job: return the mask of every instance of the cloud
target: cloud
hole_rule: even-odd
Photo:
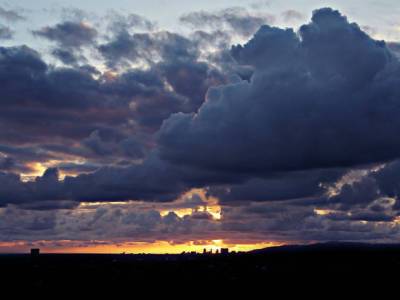
[[[193,12],[183,15],[180,19],[181,23],[190,25],[197,29],[200,28],[223,29],[232,30],[239,35],[247,37],[253,34],[261,25],[274,23],[275,18],[272,14],[261,14],[251,13],[244,8],[238,7],[233,7],[213,13],[203,11]]]
[[[304,19],[304,15],[300,12],[296,10],[290,9],[292,10],[287,10],[282,13],[282,18],[283,16],[284,21],[288,22],[295,21],[300,21]]]
[[[134,63],[138,63],[142,62],[147,63],[153,63],[161,60],[176,61],[182,61],[195,60],[198,56],[198,50],[195,44],[190,40],[184,36],[166,31],[162,31],[153,33],[137,33],[131,34],[127,31],[123,31],[118,33],[108,42],[99,46],[98,50],[108,62],[109,66],[113,67],[119,64],[129,62]]]
[[[327,195],[327,202],[334,205],[339,204],[339,209],[346,211],[359,207],[363,208],[368,207],[375,212],[380,212],[390,209],[397,210],[400,208],[399,203],[400,187],[399,183],[400,171],[400,160],[396,160],[378,167],[370,169],[360,177],[354,180],[349,180],[340,186],[338,190],[331,195]]]
[[[330,198],[329,200],[332,204],[336,202],[341,204],[342,208],[350,208],[356,205],[364,206],[369,204],[380,196],[379,192],[376,187],[375,181],[367,176],[360,181],[344,185],[341,189],[340,193]]]
[[[73,65],[78,65],[79,59],[75,53],[74,52],[74,51],[57,48],[52,51],[52,55],[58,59],[63,63],[66,65],[70,65],[75,66]]]
[[[80,22],[65,21],[65,22],[57,24],[54,26],[48,26],[41,29],[33,31],[33,35],[44,38],[54,42],[58,43],[60,47],[74,48],[78,48],[84,45],[92,44],[97,36],[97,30],[86,23]]]
[[[99,27],[87,26],[83,12],[76,12],[75,17],[34,32],[55,44],[50,53],[65,64],[62,68],[46,62],[41,54],[28,46],[0,47],[0,127],[0,240],[19,239],[92,240],[97,238],[147,240],[166,239],[176,241],[223,238],[235,240],[317,241],[334,239],[379,241],[399,238],[398,224],[400,188],[398,184],[400,143],[396,137],[400,128],[398,107],[400,70],[395,45],[374,40],[338,12],[331,9],[316,10],[310,23],[302,26],[297,31],[269,26],[268,15],[254,14],[241,9],[230,9],[214,13],[198,12],[184,16],[181,21],[191,24],[196,31],[186,34],[158,30],[153,22],[136,15],[109,15],[105,37]],[[210,201],[220,208],[222,219],[216,220],[206,208]],[[247,43],[230,47],[230,41],[255,33]],[[96,68],[91,57],[82,57],[90,49],[103,66]],[[202,189],[202,196],[190,196],[194,189]],[[210,26],[202,26],[205,20],[211,21]]]
[[[103,243],[144,242],[152,242],[160,240],[168,240],[172,242],[187,242],[194,238],[211,239],[210,232],[215,231],[219,228],[219,224],[213,220],[206,218],[206,214],[199,213],[191,216],[180,217],[173,212],[161,216],[159,211],[139,205],[128,204],[123,206],[107,205],[95,208],[87,207],[83,209],[77,208],[73,214],[66,210],[60,210],[56,211],[24,210],[14,207],[8,207],[0,212],[0,241],[15,240],[35,241],[40,240],[51,240],[55,243],[67,240],[82,241],[82,245],[92,246],[91,240],[105,241]]]
[[[132,200],[155,201],[172,201],[178,198],[187,189],[182,181],[180,180],[178,171],[173,168],[169,168],[156,159],[147,159],[146,163],[135,165],[128,167],[102,167],[93,173],[87,174],[81,174],[76,177],[67,177],[62,181],[59,180],[59,174],[57,169],[47,169],[43,175],[30,182],[22,182],[19,176],[10,174],[3,174],[0,180],[4,186],[0,193],[0,198],[4,204],[10,203],[19,204],[25,204],[46,201],[54,201],[54,204],[57,208],[57,200],[61,201],[65,200],[81,202],[107,202]]]
[[[70,21],[78,23],[83,22],[87,20],[92,18],[96,18],[96,15],[88,12],[82,9],[81,9],[74,7],[62,7],[61,10],[61,19],[64,21]],[[58,8],[54,10],[50,10],[50,13],[54,14],[59,12]]]
[[[107,17],[109,20],[108,30],[113,34],[118,33],[124,32],[124,31],[128,32],[131,30],[135,31],[138,30],[152,31],[157,28],[157,24],[146,18],[142,16],[135,14],[126,14],[128,15],[121,14],[112,10],[108,13]]]
[[[13,38],[14,32],[8,27],[0,25],[0,40],[9,40]]]
[[[70,200],[66,198],[66,193],[63,186],[59,184],[59,174],[57,169],[47,169],[43,176],[37,178],[31,182],[23,182],[19,176],[11,173],[0,173],[0,182],[2,186],[0,190],[0,197],[1,201],[0,204],[3,206],[7,204],[26,204],[40,202],[52,201],[52,208],[58,207],[57,201]]]
[[[2,19],[8,22],[15,22],[22,21],[26,20],[26,18],[16,10],[11,10],[0,7],[0,19]]]
[[[392,42],[388,42],[390,43],[387,43],[389,49],[398,57],[400,57],[400,43]]]
[[[249,82],[242,81],[210,89],[205,101],[196,114],[175,114],[164,122],[159,134],[160,155],[169,161],[201,168],[239,173],[266,174],[271,172],[358,165],[395,159],[400,155],[400,145],[395,137],[400,127],[396,103],[399,93],[399,63],[383,42],[373,40],[354,23],[350,23],[338,12],[331,9],[322,9],[314,12],[312,22],[300,28],[298,35],[292,30],[263,26],[247,44],[233,47],[232,54],[239,62],[253,67],[254,73]]]
[[[81,63],[87,63],[87,59],[83,54],[83,48],[95,46],[98,35],[98,30],[84,20],[83,12],[79,11],[70,11],[72,20],[67,20],[52,26],[47,26],[40,29],[32,31],[32,33],[35,37],[39,37],[55,43],[56,47],[51,52],[52,55],[66,65],[77,66]]]
[[[268,178],[263,179],[259,178],[252,179],[242,184],[223,187],[214,187],[209,190],[210,195],[216,196],[223,203],[229,204],[233,202],[248,202],[279,201],[314,198],[319,198],[324,196],[326,192],[326,185],[337,181],[345,173],[341,170],[336,170],[325,170],[293,172],[294,173],[275,174]]]
[[[170,202],[189,188],[210,185],[245,183],[252,187],[254,194],[243,200],[257,200],[255,184],[267,199],[294,199],[296,190],[301,197],[321,195],[323,178],[307,173],[308,181],[297,177],[296,173],[289,174],[286,182],[284,172],[328,167],[349,166],[391,159],[397,155],[395,140],[386,138],[394,134],[396,126],[395,113],[387,107],[391,102],[376,99],[389,99],[398,92],[391,80],[395,80],[398,63],[382,43],[373,40],[335,11],[324,9],[315,12],[311,23],[300,28],[301,39],[291,30],[262,26],[251,41],[245,45],[233,47],[231,53],[240,64],[251,67],[254,73],[249,81],[240,81],[214,88],[209,87],[224,81],[223,76],[204,62],[199,62],[196,48],[192,41],[178,35],[165,32],[144,35],[163,59],[147,71],[132,70],[109,79],[93,77],[90,69],[66,68],[49,68],[38,53],[27,47],[2,48],[3,71],[12,66],[13,73],[5,72],[3,94],[8,102],[1,103],[7,110],[17,105],[19,113],[31,106],[35,109],[41,107],[41,122],[36,124],[33,117],[29,127],[32,140],[42,144],[41,137],[32,134],[44,135],[43,141],[51,137],[69,137],[74,145],[78,140],[80,147],[67,151],[68,144],[56,145],[41,145],[39,153],[47,160],[56,151],[119,164],[124,159],[144,159],[144,162],[121,168],[116,165],[100,169],[94,173],[66,179],[61,185],[69,185],[70,194],[62,196],[63,200],[145,200],[163,199],[162,192]],[[157,149],[152,155],[158,155],[172,163],[146,158],[147,151],[143,144],[153,142],[143,135],[132,136],[126,130],[131,118],[140,125],[155,130],[163,123],[158,136],[159,145],[153,144]],[[152,185],[140,191],[136,173],[146,177],[157,171],[161,177],[160,168],[168,171],[161,181],[169,182],[169,187]],[[55,129],[42,127],[43,119],[61,123]],[[346,62],[349,58],[368,62],[360,65],[360,70]],[[79,192],[85,184],[93,187],[92,191]],[[382,94],[382,85],[391,87],[388,94]],[[285,185],[291,186],[292,195],[285,195]],[[15,148],[3,148],[4,153],[16,153]],[[336,42],[339,38],[349,42],[337,47]],[[327,43],[331,43],[330,51],[320,48]],[[25,117],[34,112],[36,117],[38,112],[28,110]],[[77,122],[78,118],[85,118],[85,123]],[[394,121],[387,127],[391,115]],[[370,130],[380,133],[371,136]],[[349,57],[339,55],[344,51]],[[28,156],[36,152],[28,150]],[[361,152],[366,146],[369,151]]]
[[[132,69],[118,73],[107,72],[101,73],[91,65],[77,65],[71,62],[72,66],[60,68],[47,64],[38,52],[26,46],[0,48],[0,77],[2,81],[0,123],[3,129],[0,135],[0,151],[14,158],[17,164],[45,162],[49,160],[64,160],[66,156],[70,159],[93,159],[95,163],[116,164],[123,161],[127,164],[136,159],[142,159],[154,144],[153,133],[158,130],[163,121],[173,113],[181,111],[190,112],[196,110],[202,103],[209,86],[215,85],[224,80],[222,75],[206,63],[197,61],[192,55],[190,60],[181,59],[180,52],[174,54],[172,50],[165,49],[164,59],[146,70]],[[175,37],[171,36],[173,41],[167,48],[174,47]]]

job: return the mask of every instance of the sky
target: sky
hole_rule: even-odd
[[[395,1],[272,1],[163,1],[81,1],[0,1],[0,253],[26,252],[33,247],[55,253],[176,253],[227,248],[243,251],[286,244],[304,244],[329,241],[400,242],[400,117],[400,5]]]

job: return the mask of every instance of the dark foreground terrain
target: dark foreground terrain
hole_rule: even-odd
[[[400,245],[378,245],[329,243],[306,246],[288,246],[259,250],[248,253],[242,253],[219,255],[186,254],[178,255],[60,255],[52,255],[40,254],[37,258],[29,255],[0,255],[1,286],[9,286],[16,285],[28,288],[89,287],[114,287],[139,286],[143,283],[178,285],[195,283],[199,285],[218,283],[270,282],[281,280],[303,280],[309,278],[327,279],[362,278],[397,279],[400,272]]]

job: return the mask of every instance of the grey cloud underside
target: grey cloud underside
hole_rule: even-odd
[[[26,20],[22,13],[21,14],[18,10],[8,9],[0,6],[0,19],[11,23],[16,22],[22,21]]]
[[[306,206],[297,206],[289,203],[275,202],[251,202],[246,205],[240,206],[223,206],[223,221],[216,221],[206,214],[198,213],[181,218],[173,213],[163,216],[157,211],[142,204],[132,204],[124,206],[115,206],[105,205],[72,214],[67,210],[54,210],[50,212],[41,210],[24,210],[11,206],[0,212],[0,240],[13,240],[17,239],[30,240],[44,239],[59,240],[106,240],[119,239],[130,241],[135,240],[142,241],[165,240],[177,242],[186,242],[192,240],[206,240],[218,238],[235,241],[254,241],[271,240],[287,242],[294,242],[315,240],[326,241],[334,239],[346,240],[381,241],[391,242],[399,239],[399,229],[388,221],[392,218],[388,212],[377,212],[370,209],[360,210],[350,217],[343,213],[338,213],[327,216],[321,216],[316,214],[312,207]]]
[[[36,37],[43,38],[55,43],[56,47],[52,51],[52,55],[66,65],[76,65],[80,62],[87,62],[86,58],[82,55],[82,47],[94,45],[99,31],[82,21],[70,21],[68,20],[53,26],[48,26],[31,32]]]
[[[4,26],[0,24],[0,40],[9,40],[13,38],[14,32],[8,26]]]
[[[282,17],[283,17],[285,21],[295,21],[302,20],[304,19],[304,15],[300,12],[295,10],[287,10],[282,13]]]
[[[109,24],[106,28],[113,34],[114,34],[126,31],[135,30],[139,29],[142,30],[152,31],[157,29],[157,24],[154,22],[142,16],[135,14],[122,15],[115,11],[110,11],[108,15],[108,19],[110,20]]]
[[[272,14],[261,13],[259,14],[251,13],[246,9],[239,7],[225,9],[214,13],[204,11],[194,12],[185,15],[180,18],[181,22],[192,26],[197,29],[201,28],[222,29],[232,30],[234,34],[236,34],[247,37],[253,34],[261,25],[274,23],[275,18]]]
[[[31,154],[43,161],[54,156],[54,152],[99,158],[121,164],[121,168],[105,167],[94,173],[66,179],[60,186],[73,182],[76,186],[87,184],[93,187],[89,195],[68,195],[62,187],[56,196],[62,200],[103,200],[172,199],[189,188],[216,185],[222,182],[247,182],[255,190],[254,184],[259,185],[267,200],[295,198],[298,190],[302,199],[322,192],[323,174],[306,182],[290,172],[302,170],[308,175],[308,169],[348,167],[394,159],[399,155],[399,145],[394,137],[399,127],[396,108],[396,98],[399,94],[399,63],[383,42],[375,41],[335,11],[324,9],[315,12],[311,23],[301,27],[298,34],[289,29],[284,30],[264,25],[246,45],[233,46],[230,54],[240,65],[252,68],[252,76],[246,80],[210,88],[225,81],[224,75],[198,59],[199,53],[195,42],[177,34],[166,32],[131,34],[126,30],[117,33],[109,43],[98,47],[108,61],[118,62],[121,58],[134,62],[142,58],[142,52],[146,49],[162,59],[146,71],[133,69],[111,78],[90,67],[56,68],[47,65],[35,51],[25,46],[1,49],[1,77],[3,81],[2,122],[10,129],[2,132],[3,143],[19,144],[23,140],[35,144],[36,148],[5,146],[2,151],[9,156],[23,149],[27,160]],[[42,34],[70,46],[80,46],[83,39],[78,39],[70,45],[70,37],[83,28],[93,30],[82,23],[64,23],[42,29]],[[169,171],[167,185],[162,177],[143,191],[135,186],[140,184],[140,179],[131,179],[137,172],[151,177],[155,160],[159,168]],[[280,191],[276,184],[289,185],[293,195],[279,195]],[[48,143],[49,137],[65,140],[60,146]],[[129,159],[145,158],[143,163],[129,165]],[[155,141],[148,132],[155,132],[163,123]],[[279,173],[289,172],[289,178],[279,179]],[[70,146],[78,141],[80,146],[70,150]],[[277,183],[267,177],[277,176]],[[127,176],[115,176],[122,171]],[[27,122],[18,122],[23,117]],[[338,178],[333,175],[331,182]],[[166,87],[167,82],[173,90]]]
[[[97,35],[97,30],[89,26],[82,22],[79,23],[70,21],[66,21],[51,27],[52,26],[45,27],[39,30],[33,31],[33,34],[36,36],[48,39],[57,43],[62,47],[73,48],[78,48],[86,44],[94,43],[93,42]]]
[[[196,31],[187,36],[157,29],[157,25],[137,15],[111,15],[104,40],[101,32],[84,22],[82,16],[34,31],[36,35],[52,42],[51,54],[66,66],[58,67],[47,63],[39,53],[27,46],[0,47],[0,202],[1,209],[0,228],[0,241],[12,236],[26,239],[32,231],[42,238],[66,239],[109,238],[133,235],[140,237],[164,238],[168,235],[178,239],[184,235],[208,238],[211,230],[234,239],[245,235],[260,239],[291,240],[383,240],[400,238],[395,221],[399,211],[400,144],[396,136],[399,131],[400,68],[397,45],[374,40],[338,12],[330,9],[316,10],[310,23],[302,26],[298,32],[264,25],[273,21],[268,15],[252,15],[245,10],[232,9],[214,13],[199,12],[183,16],[181,21],[194,27]],[[193,188],[206,188],[208,196],[218,197],[223,211],[222,222],[215,221],[209,213],[199,212],[181,219],[172,213],[164,217],[152,209],[98,208],[78,222],[72,214],[82,202],[116,202],[133,200],[172,206],[176,199]],[[22,175],[32,171],[34,162],[60,161],[31,182],[24,182]],[[84,53],[91,50],[110,70],[102,71],[91,65]],[[229,47],[232,36],[247,36],[256,32],[246,44]],[[364,174],[356,180],[337,186],[352,170]],[[301,18],[293,11],[287,11],[285,17],[295,19]],[[59,172],[79,174],[59,180]],[[206,20],[211,22],[211,29],[200,26]],[[14,215],[20,215],[21,224],[15,225]],[[209,47],[218,50],[212,53],[203,53]],[[325,209],[328,213],[320,214],[314,209]]]
[[[311,198],[322,198],[327,190],[325,185],[338,181],[343,175],[345,170],[335,169],[328,170],[304,171],[279,174],[273,174],[265,178],[257,178],[249,180],[242,184],[223,187],[224,186],[214,187],[209,189],[209,194],[218,197],[222,203],[243,202],[253,201],[254,202],[295,200]]]
[[[121,159],[142,158],[149,147],[153,144],[150,135],[159,128],[163,120],[175,112],[183,111],[187,112],[194,111],[201,105],[208,87],[224,80],[224,76],[205,63],[197,61],[194,55],[188,60],[182,60],[178,63],[172,52],[160,62],[155,64],[148,70],[130,69],[116,76],[110,76],[106,73],[102,74],[93,67],[85,65],[68,68],[56,68],[46,64],[37,52],[26,46],[8,48],[4,47],[0,48],[0,77],[2,82],[1,121],[3,128],[0,134],[2,152],[10,156],[17,155],[24,159],[35,158],[40,152],[41,162],[48,158],[54,158],[54,152],[58,152],[90,158],[92,156],[102,157],[114,155]],[[192,85],[183,85],[180,80],[184,77]]]

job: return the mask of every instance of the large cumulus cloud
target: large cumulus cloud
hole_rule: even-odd
[[[354,23],[350,23],[338,12],[331,9],[315,11],[311,23],[301,27],[297,34],[292,30],[263,26],[246,45],[232,47],[232,54],[240,63],[252,66],[255,71],[250,81],[243,81],[209,90],[206,101],[196,114],[176,114],[164,123],[159,135],[160,148],[162,157],[173,162],[192,165],[201,168],[239,172],[266,173],[274,171],[293,170],[357,165],[394,159],[400,155],[400,145],[396,136],[400,128],[398,109],[400,70],[398,61],[382,41],[374,41]]]

